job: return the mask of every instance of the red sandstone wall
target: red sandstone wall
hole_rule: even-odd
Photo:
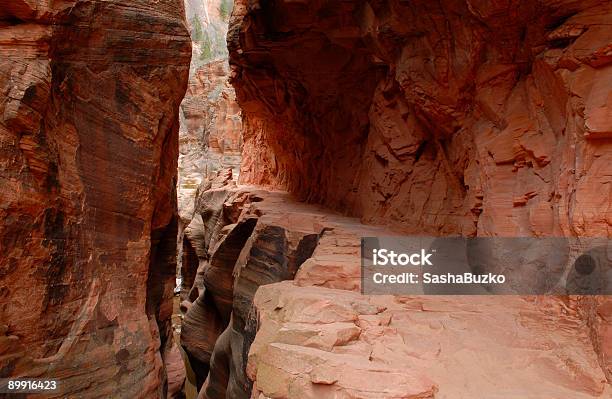
[[[176,210],[175,188],[178,147],[178,108],[186,88],[191,50],[182,3],[176,0],[84,1],[49,1],[11,0],[0,7],[0,222],[0,376],[33,376],[61,379],[63,397],[152,397],[163,396],[165,375],[161,357],[168,338],[175,264]]]
[[[191,220],[194,210],[194,203],[197,187],[206,180],[214,178],[219,170],[228,168],[232,169],[234,178],[237,178],[240,164],[242,139],[241,132],[242,127],[240,109],[235,100],[234,90],[228,81],[229,69],[227,58],[209,62],[193,70],[185,97],[181,105],[181,118],[178,192],[180,217],[184,220]],[[192,61],[192,69],[195,67]]]
[[[397,234],[397,229],[416,234],[513,235],[610,235],[611,140],[609,90],[612,65],[609,50],[610,3],[557,1],[268,1],[244,0],[236,2],[228,37],[233,84],[242,110],[244,143],[240,182],[286,189],[303,199],[319,202],[372,223],[389,224],[394,230],[363,225],[322,208],[292,201],[290,194],[241,186],[201,186],[195,206],[195,216],[185,233],[198,269],[188,298],[181,340],[196,375],[200,398],[420,397],[488,397],[492,396],[607,397],[610,391],[610,356],[609,301],[602,297],[512,297],[376,296],[358,295],[360,284],[359,236]],[[313,235],[314,244],[298,256],[291,252],[304,237]]]
[[[240,181],[288,189],[305,199],[322,203],[371,223],[383,223],[413,233],[481,235],[573,235],[610,236],[612,221],[612,59],[610,55],[612,4],[608,1],[541,0],[537,1],[359,1],[263,2],[238,0],[230,25],[229,42],[234,84],[244,117],[244,149]]]

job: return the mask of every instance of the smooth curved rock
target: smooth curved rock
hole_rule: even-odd
[[[176,205],[175,194],[179,104],[187,86],[190,47],[182,3],[176,0],[160,0],[153,6],[146,0],[114,1],[40,1],[20,0],[4,2],[0,15],[0,197],[0,340],[11,345],[0,344],[0,377],[58,378],[61,390],[55,397],[106,397],[139,398],[165,397],[166,383],[163,357],[170,345],[170,321],[176,253]]]
[[[600,1],[440,1],[275,1],[237,0],[227,34],[233,85],[243,113],[243,157],[239,182],[287,190],[302,200],[322,204],[371,224],[386,225],[389,231],[419,235],[611,237],[612,118],[611,81],[612,4]],[[315,306],[310,320],[304,318],[304,294],[314,291],[320,303],[343,302],[359,289],[357,256],[353,252],[364,226],[341,226],[325,232],[312,257],[304,262],[292,283],[266,285],[257,290],[258,332],[246,371],[254,385],[252,398],[365,397],[470,397],[495,394],[495,382],[508,396],[579,397],[610,397],[610,301],[604,297],[477,299],[395,298],[403,310],[378,320],[369,312],[352,312],[358,323],[330,304],[330,311]],[[381,376],[408,369],[416,381],[411,390],[369,392],[359,381],[347,381],[342,368],[358,376],[363,370],[363,357],[386,369]],[[357,341],[327,349],[338,334],[329,324],[349,322],[363,330]],[[350,243],[336,241],[334,236],[345,236]],[[378,300],[357,296],[357,302]],[[324,368],[324,364],[342,364],[335,368]],[[295,214],[305,211],[296,204]],[[472,382],[487,374],[485,381]],[[284,315],[287,305],[294,311]]]

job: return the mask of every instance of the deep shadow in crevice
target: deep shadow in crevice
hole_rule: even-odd
[[[181,345],[187,354],[190,364],[196,375],[196,386],[199,391],[208,376],[211,358],[216,342],[221,334],[228,326],[232,312],[234,279],[233,274],[234,266],[242,250],[257,224],[257,218],[248,218],[235,225],[219,243],[208,264],[205,260],[198,272],[201,276],[204,287],[203,291],[186,312],[181,331]]]

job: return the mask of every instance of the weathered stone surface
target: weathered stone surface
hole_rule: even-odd
[[[303,200],[320,203],[373,224],[384,224],[396,232],[431,235],[574,236],[611,237],[612,120],[610,94],[612,66],[610,59],[612,4],[600,1],[454,1],[292,1],[264,2],[241,0],[235,6],[228,37],[233,83],[243,114],[243,154],[240,182],[287,190]],[[249,357],[248,376],[255,381],[252,398],[365,397],[489,397],[501,393],[509,397],[610,397],[610,300],[606,298],[403,298],[359,296],[358,263],[358,238],[366,234],[359,225],[340,225],[323,233],[312,257],[303,263],[293,282],[260,286],[255,301],[259,315],[258,333]],[[370,372],[384,370],[370,387],[360,384]],[[403,385],[395,379],[394,369],[414,383]],[[349,329],[350,323],[362,330],[356,339]],[[347,375],[361,375],[363,379],[347,382]]]
[[[569,235],[610,236],[612,222],[611,193],[612,65],[610,58],[612,11],[610,1],[455,1],[320,1],[314,2],[292,1],[262,2],[238,0],[230,23],[229,44],[234,86],[244,115],[244,150],[240,182],[286,189],[304,199],[319,202],[368,222],[385,224],[409,233],[444,235]]]
[[[610,300],[604,297],[521,297],[367,296],[359,294],[359,237],[393,235],[397,232],[360,224],[358,220],[333,214],[321,207],[296,202],[286,193],[264,191],[258,188],[232,185],[224,201],[225,209],[242,209],[237,219],[228,218],[226,228],[218,229],[218,240],[211,257],[218,266],[204,273],[206,289],[190,309],[185,320],[200,318],[198,328],[190,331],[188,339],[203,345],[206,378],[200,390],[199,398],[317,398],[340,397],[377,398],[492,397],[497,394],[506,397],[545,397],[602,398],[611,395],[610,374]],[[239,226],[250,220],[257,222],[247,240],[232,239]],[[311,236],[317,237],[315,244],[292,261],[291,251]],[[207,297],[209,301],[194,314],[196,304]],[[290,279],[297,265],[295,281],[275,282]],[[214,189],[204,197],[214,196]]]
[[[164,364],[165,362],[168,382],[168,386],[167,397],[170,399],[185,399],[184,387],[186,376],[186,372],[184,363],[177,343],[173,342],[164,359]]]
[[[218,170],[232,168],[234,178],[238,178],[241,146],[241,116],[239,107],[236,102],[234,89],[229,83],[229,69],[226,39],[229,15],[233,4],[233,0],[185,0],[186,14],[191,35],[193,52],[191,61],[189,86],[181,106],[181,125],[179,141],[179,178],[178,183],[179,213],[183,222],[188,225],[194,212],[194,202],[197,187],[204,181],[214,177]]]
[[[185,284],[181,305],[186,312],[181,339],[202,398],[458,398],[489,397],[604,398],[612,396],[612,304],[604,297],[540,298],[510,297],[372,297],[359,295],[359,237],[403,232],[438,235],[611,236],[611,173],[611,2],[562,0],[480,1],[473,0],[411,1],[237,1],[230,33],[232,74],[243,116],[245,141],[240,180],[289,192],[386,228],[368,227],[321,207],[295,202],[290,194],[231,183],[240,147],[240,116],[228,84],[224,61],[207,55],[205,37],[194,38],[198,64],[182,107],[185,136],[180,179],[176,179],[178,101],[186,86],[189,49],[181,5],[172,0],[47,1],[16,0],[0,9],[0,123],[0,300],[0,376],[61,377],[66,397],[163,397],[166,392],[179,396],[183,376],[176,347],[170,345],[170,316],[177,228],[185,232],[181,269]],[[207,25],[222,17],[223,0],[189,1],[191,9],[203,7]],[[176,223],[175,185],[197,199],[183,207],[182,226]]]
[[[208,372],[210,357],[215,341],[225,326],[222,322],[216,309],[210,292],[206,288],[205,276],[209,268],[214,246],[219,239],[223,227],[237,221],[232,218],[231,212],[226,212],[225,203],[235,186],[231,184],[226,187],[218,187],[219,182],[222,185],[232,181],[225,176],[221,176],[219,181],[207,181],[202,188],[202,193],[198,199],[198,211],[195,216],[185,230],[184,243],[192,247],[198,262],[192,261],[190,265],[183,262],[182,269],[197,267],[197,271],[191,287],[186,286],[189,279],[184,280],[184,287],[189,291],[189,295],[183,298],[182,308],[185,312],[181,334],[181,344],[188,356],[191,365],[198,380],[193,382],[200,388]]]
[[[197,198],[196,213],[207,221],[196,243],[200,266],[194,287],[199,297],[188,308],[181,333],[181,342],[197,375],[197,386],[203,386],[200,394],[210,398],[224,397],[226,393],[233,398],[247,397],[250,390],[250,383],[244,373],[248,348],[255,334],[250,313],[253,295],[260,285],[293,278],[299,265],[311,255],[318,238],[317,226],[310,221],[288,220],[279,208],[287,194],[274,194],[237,187],[231,183],[226,186],[203,191]],[[265,206],[257,206],[263,199],[259,194],[266,195]]]
[[[179,151],[177,193],[180,220],[178,242],[178,271],[181,295],[181,311],[185,314],[193,307],[185,322],[188,331],[183,336],[183,345],[187,349],[196,375],[203,378],[192,382],[194,386],[201,386],[207,373],[212,346],[223,328],[217,321],[214,309],[207,309],[212,305],[210,293],[205,293],[204,274],[209,266],[212,245],[211,238],[217,239],[218,229],[230,223],[223,219],[218,221],[225,195],[222,191],[204,201],[219,201],[215,207],[204,204],[200,207],[209,209],[203,216],[196,212],[196,194],[214,187],[218,188],[238,177],[241,145],[241,117],[233,89],[229,83],[229,67],[226,41],[227,23],[233,0],[185,0],[186,14],[192,40],[192,54],[189,85],[180,109]],[[208,317],[216,321],[207,323]]]
[[[565,301],[549,297],[432,297],[365,296],[349,292],[316,287],[297,287],[292,281],[262,286],[255,296],[255,305],[258,309],[260,329],[250,351],[248,374],[256,382],[252,397],[295,398],[348,397],[369,398],[399,398],[542,397],[593,398],[608,397],[612,391],[593,348],[589,330],[581,315],[581,308],[575,300]]]
[[[182,219],[188,222],[194,213],[194,202],[197,187],[207,179],[214,178],[217,172],[228,168],[232,169],[234,178],[238,177],[241,154],[241,119],[240,110],[235,100],[235,93],[228,80],[229,70],[227,59],[219,59],[205,64],[194,71],[184,100],[181,105],[181,121],[178,192],[179,196],[179,208]]]
[[[231,321],[227,327],[229,348],[215,348],[215,353],[226,352],[229,359],[228,380],[218,380],[213,373],[208,378],[204,387],[205,397],[211,399],[216,397],[214,392],[223,392],[223,387],[227,386],[225,393],[229,398],[247,398],[252,386],[245,373],[248,349],[257,331],[252,312],[252,303],[255,293],[260,286],[293,278],[299,266],[311,255],[318,240],[318,232],[307,226],[303,229],[296,225],[283,223],[275,218],[270,219],[263,215],[258,219],[254,230],[242,250],[240,256],[235,263],[233,289],[233,301]],[[213,394],[208,394],[208,389],[212,389]]]
[[[182,3],[176,0],[146,1],[36,1],[16,0],[3,3],[0,13],[0,266],[0,341],[11,343],[0,347],[0,377],[23,376],[60,379],[62,392],[57,397],[101,397],[148,398],[165,396],[166,385],[163,355],[169,346],[177,226],[175,193],[179,103],[187,85],[190,46]]]
[[[295,277],[296,285],[310,285],[354,291],[359,291],[361,287],[361,237],[358,232],[329,230],[324,231],[312,256],[301,265]]]

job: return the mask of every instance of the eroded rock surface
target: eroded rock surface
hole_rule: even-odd
[[[369,296],[318,287],[298,287],[291,281],[260,287],[254,300],[259,313],[260,328],[249,355],[249,376],[256,381],[252,398],[316,398],[347,397],[370,398],[458,398],[488,397],[563,398],[608,398],[612,392],[589,336],[590,332],[581,315],[581,308],[576,301],[547,297],[457,297],[429,296],[425,297]]]
[[[229,15],[233,4],[233,0],[185,0],[186,14],[191,35],[193,52],[191,61],[189,86],[181,106],[181,116],[178,192],[180,217],[187,225],[193,215],[196,189],[204,181],[215,177],[217,171],[232,168],[234,178],[238,177],[241,154],[241,118],[240,109],[236,102],[234,89],[229,83],[229,69],[226,39]]]
[[[181,343],[198,378],[197,383],[203,397],[245,397],[250,391],[250,382],[245,375],[247,351],[256,332],[251,313],[252,300],[258,286],[293,278],[299,266],[311,255],[319,236],[318,226],[308,219],[304,223],[297,219],[287,220],[282,213],[270,212],[273,208],[282,206],[287,194],[273,194],[253,188],[249,189],[236,186],[227,178],[228,185],[212,188],[199,194],[196,205],[197,216],[187,229],[186,240],[194,244],[199,260],[199,267],[189,299],[182,306],[187,310],[181,333]],[[207,220],[201,226],[198,220]]]
[[[195,212],[196,196],[199,188],[204,191],[212,186],[205,186],[212,181],[220,179],[221,185],[225,184],[224,177],[237,180],[241,158],[241,116],[240,109],[236,102],[234,89],[229,83],[229,69],[226,39],[229,15],[233,4],[233,0],[185,0],[186,14],[192,40],[192,55],[189,84],[180,112],[179,151],[177,192],[180,221],[178,240],[178,273],[181,293],[182,311],[186,311],[186,305],[196,300],[203,286],[200,264],[209,261],[208,249],[201,235],[214,221]],[[194,367],[198,368],[197,360],[193,359]],[[209,236],[217,231],[208,229]]]
[[[232,80],[243,115],[244,146],[240,182],[287,190],[302,200],[323,204],[367,223],[384,225],[396,232],[425,235],[504,236],[611,236],[612,116],[611,110],[612,60],[610,56],[612,5],[609,1],[418,1],[268,1],[242,0],[236,2],[228,34]],[[259,287],[254,301],[258,314],[258,332],[248,358],[247,375],[254,383],[251,398],[361,397],[366,398],[488,397],[501,394],[510,397],[610,397],[610,300],[602,297],[542,298],[380,297],[359,296],[359,237],[365,235],[361,225],[326,221],[316,249],[300,267],[293,281]]]
[[[178,107],[186,89],[191,51],[182,2],[173,0],[94,1],[36,1],[17,0],[4,2],[0,9],[0,224],[0,377],[18,376],[60,379],[60,397],[96,398],[101,397],[143,398],[165,397],[166,377],[163,358],[170,347],[171,296],[174,281],[177,220],[175,192],[178,145]]]
[[[235,100],[235,93],[229,82],[229,66],[226,59],[213,60],[201,66],[193,72],[185,98],[181,105],[182,118],[180,140],[179,173],[179,209],[183,220],[188,221],[193,216],[196,191],[199,185],[207,179],[213,178],[218,171],[231,167],[234,177],[238,177],[241,154],[241,117],[240,110]]]
[[[189,306],[181,339],[184,349],[199,363],[200,398],[285,398],[290,399],[346,397],[367,398],[434,398],[515,397],[604,398],[612,394],[611,380],[610,299],[603,297],[437,296],[369,296],[360,294],[360,236],[394,236],[397,232],[359,223],[358,219],[337,215],[324,208],[297,202],[286,193],[265,191],[256,187],[232,185],[203,191],[200,213],[219,215],[208,219],[217,221],[204,231],[216,231],[214,236],[201,235],[208,244],[209,258],[201,265],[202,284],[197,300]]]
[[[364,222],[387,224],[409,233],[524,236],[537,235],[572,235],[609,236],[611,231],[612,113],[611,2],[598,0],[478,1],[286,1],[266,2],[239,0],[236,5],[230,25],[229,43],[234,85],[244,116],[244,151],[240,182],[286,189],[304,198],[362,218]]]

